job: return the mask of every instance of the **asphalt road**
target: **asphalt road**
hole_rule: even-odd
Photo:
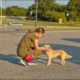
[[[66,64],[67,65],[63,66],[59,64],[59,60],[53,60],[52,64],[49,66],[46,65],[47,61],[47,56],[45,55],[41,55],[40,58],[42,61],[36,63],[38,64],[34,66],[21,66],[23,65],[19,64],[19,60],[16,54],[16,49],[19,42],[21,38],[25,33],[24,31],[22,32],[8,32],[4,31],[6,32],[1,32],[0,35],[0,79],[3,80],[1,79],[14,80],[27,80],[31,79],[38,80],[44,80],[49,79],[53,80],[54,79],[59,80],[57,79],[66,80],[64,79],[80,80],[80,66],[79,62],[77,65],[76,61],[74,61],[70,62],[72,61],[67,62],[66,60]],[[52,49],[63,49],[68,52],[72,55],[79,58],[80,60],[80,52],[79,54],[80,50],[80,31],[56,31],[52,32],[46,32],[45,38],[44,36],[40,41],[40,43],[41,45],[46,44],[52,44],[50,45],[54,48]],[[74,55],[77,54],[79,55]]]

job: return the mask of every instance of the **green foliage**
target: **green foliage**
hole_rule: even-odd
[[[13,7],[7,7],[6,10],[6,15],[9,16],[26,16],[26,13],[27,9],[16,6],[11,6]]]
[[[75,0],[77,1],[73,0],[70,0],[67,6],[67,10],[71,12],[71,20],[76,21],[80,21],[79,16],[80,18],[80,0]]]
[[[0,16],[2,12],[2,11],[1,7],[0,10]]]
[[[72,21],[80,21],[80,0],[75,0],[77,1],[73,0],[69,0],[68,4],[66,5],[60,5],[54,2],[57,0],[38,0],[38,20],[51,21],[58,22],[61,17],[64,23],[65,21],[66,23],[67,16],[66,18],[66,13],[69,13],[69,19]],[[8,7],[6,9],[2,9],[2,13],[3,15],[12,16],[26,16],[26,19],[35,20],[36,10],[36,4],[37,0],[34,1],[36,2],[29,7],[28,8],[28,9],[16,6]],[[0,14],[1,12],[1,7],[0,9]]]
[[[61,17],[64,23],[66,20],[65,13],[63,12],[59,12],[61,13],[54,11],[53,12],[48,10],[49,11],[45,11],[41,16],[41,20],[50,21],[59,22],[59,20]]]
[[[56,4],[54,2],[53,6],[53,10],[59,12],[65,12],[66,8],[66,5],[62,5]]]
[[[60,17],[61,18],[62,18],[64,22],[66,21],[65,12],[64,13],[65,9],[65,6],[60,5],[56,4],[55,5],[55,0],[38,0],[38,20],[51,21],[58,22]],[[28,17],[30,15],[30,11],[34,12],[33,13],[32,16],[29,17],[30,20],[31,18],[34,19],[36,18],[34,17],[36,13],[35,14],[36,10],[35,12],[36,8],[36,4],[34,4],[28,8]],[[36,2],[36,1],[35,0],[35,2]]]
[[[6,10],[4,8],[0,8],[0,15],[1,15],[5,16],[6,14]]]
[[[47,3],[45,2],[49,3],[52,3],[56,0],[38,0],[39,4],[40,2]],[[37,2],[37,0],[34,1]]]

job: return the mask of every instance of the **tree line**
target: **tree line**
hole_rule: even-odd
[[[80,0],[75,0],[77,1],[73,0],[69,0],[68,4],[66,5],[61,5],[56,3],[55,0],[38,0],[38,16],[38,20],[49,21],[51,21],[58,22],[59,18],[62,18],[64,22],[69,21],[80,21]],[[25,19],[35,20],[36,8],[36,3],[37,0],[35,0],[35,3],[33,4],[27,8],[20,7],[18,6],[14,6],[8,7],[4,9],[3,7],[2,11],[2,15],[11,16],[24,16],[27,18]],[[1,12],[1,7],[0,10]]]

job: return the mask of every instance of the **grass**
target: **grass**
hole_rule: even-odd
[[[71,27],[76,27],[74,26],[79,27],[80,27],[80,22],[74,22],[64,23],[60,24],[56,22],[48,22],[42,21],[38,21],[37,24],[37,26],[62,26],[60,27],[64,26]],[[25,20],[2,20],[3,24],[14,23],[20,23],[24,25],[25,26],[34,26],[35,25],[35,21],[27,20],[29,21]]]

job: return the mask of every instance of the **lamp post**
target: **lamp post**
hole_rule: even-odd
[[[70,19],[70,15],[68,11],[66,14],[67,21],[68,23]]]
[[[2,25],[2,0],[1,1],[0,5],[1,4],[0,8],[1,6],[1,14],[0,17],[1,15],[0,25]]]
[[[37,23],[38,17],[38,0],[36,0],[36,11],[35,22],[35,29],[37,27]]]

